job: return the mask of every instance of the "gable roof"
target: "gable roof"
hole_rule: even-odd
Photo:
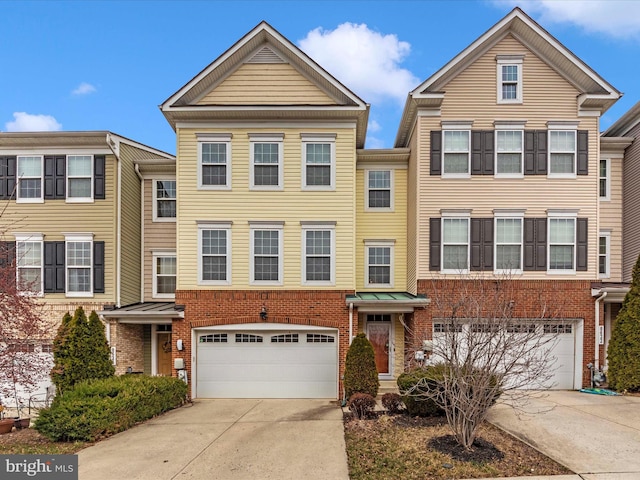
[[[640,101],[633,106],[602,134],[603,137],[612,137],[625,136],[635,127],[640,123]]]
[[[357,121],[357,145],[363,147],[366,133],[369,105],[331,75],[313,60],[267,23],[263,21],[248,33],[161,104],[159,107],[175,131],[177,122],[218,119],[225,120],[235,120],[251,118],[260,120],[279,119],[307,119]],[[203,105],[197,103],[219,85],[230,75],[245,63],[287,63],[334,101],[329,105],[226,105],[219,104]]]
[[[434,74],[409,93],[396,139],[395,145],[399,147],[406,146],[419,107],[439,108],[444,98],[444,87],[491,48],[508,35],[513,36],[570,83],[581,93],[578,98],[578,108],[585,110],[598,110],[602,115],[622,94],[606,81],[524,12],[517,7]]]

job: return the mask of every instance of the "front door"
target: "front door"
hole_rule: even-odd
[[[159,332],[157,335],[157,374],[161,376],[171,376],[172,372],[172,358],[171,351],[172,347],[171,342],[171,332]]]
[[[372,345],[375,353],[375,358],[377,370],[379,375],[387,375],[391,373],[389,364],[390,356],[390,332],[391,326],[390,322],[372,322],[367,325],[368,338]]]

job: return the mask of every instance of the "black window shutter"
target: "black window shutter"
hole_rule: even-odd
[[[588,218],[577,218],[577,233],[576,237],[577,241],[576,262],[576,271],[587,271],[588,267]]]
[[[547,175],[547,164],[548,158],[547,151],[547,143],[548,135],[546,130],[539,130],[535,132],[535,175]]]
[[[542,271],[547,269],[546,261],[547,259],[547,218],[538,218],[534,220],[536,224],[535,229],[535,270]]]
[[[9,267],[14,266],[15,260],[15,255],[16,243],[9,241],[0,241],[0,267]]]
[[[429,270],[440,270],[441,246],[441,218],[430,218],[430,242],[429,265]]]
[[[55,156],[55,198],[60,199],[66,199],[66,156]]]
[[[48,155],[44,157],[44,199],[65,199],[65,186],[66,180],[65,176],[66,164],[66,156],[58,156]]]
[[[577,175],[588,175],[588,132],[587,130],[579,130],[577,133]]]
[[[482,158],[483,156],[482,174],[487,175],[494,175],[494,149],[495,133],[492,129],[491,131],[482,131],[483,143],[483,147]]]
[[[93,287],[94,293],[105,293],[105,284],[104,280],[105,274],[104,263],[105,245],[105,241],[94,241],[93,246],[94,251],[93,258]]]
[[[14,197],[15,191],[14,193],[16,182],[16,156],[0,156],[0,199],[10,199]]]
[[[430,175],[441,175],[442,171],[442,131],[431,131],[430,136],[431,149],[430,162]]]
[[[483,173],[483,144],[482,131],[475,130],[471,132],[471,175],[479,175]]]
[[[493,270],[493,218],[471,218],[471,230],[470,235],[471,239],[470,252],[470,270],[474,271]]]
[[[44,293],[65,293],[65,241],[52,241],[50,242],[44,242]]]
[[[535,140],[536,132],[533,130],[525,130],[524,135],[524,175],[535,175]]]
[[[94,199],[105,199],[105,191],[106,187],[105,180],[105,163],[106,159],[104,155],[94,155]]]

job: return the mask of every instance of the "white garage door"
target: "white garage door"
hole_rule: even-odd
[[[543,348],[550,349],[550,361],[554,363],[549,366],[551,376],[548,382],[545,382],[543,386],[547,388],[562,390],[574,389],[576,342],[576,324],[570,320],[566,322],[558,322],[539,324],[535,325],[537,333],[550,337],[550,341]],[[445,336],[444,329],[447,328],[445,324],[434,323],[434,331],[433,335],[434,343],[438,344],[438,342],[444,343],[446,341]],[[462,326],[458,325],[460,329],[464,328],[466,335],[470,326],[466,325]],[[539,385],[531,385],[531,388],[539,388]],[[525,328],[529,324],[524,324],[520,326]]]
[[[337,398],[337,352],[338,340],[336,331],[326,330],[290,330],[286,331],[244,330],[198,331],[196,336],[197,346],[196,371],[196,397],[201,398]]]

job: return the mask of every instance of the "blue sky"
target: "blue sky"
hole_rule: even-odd
[[[175,153],[175,134],[157,107],[252,28],[265,20],[371,105],[367,148],[392,148],[406,94],[470,44],[517,5],[604,78],[625,95],[600,120],[604,130],[640,99],[640,0],[616,0],[434,1],[197,1],[0,1],[3,34],[0,38],[0,131],[48,130],[109,130],[169,153]]]

